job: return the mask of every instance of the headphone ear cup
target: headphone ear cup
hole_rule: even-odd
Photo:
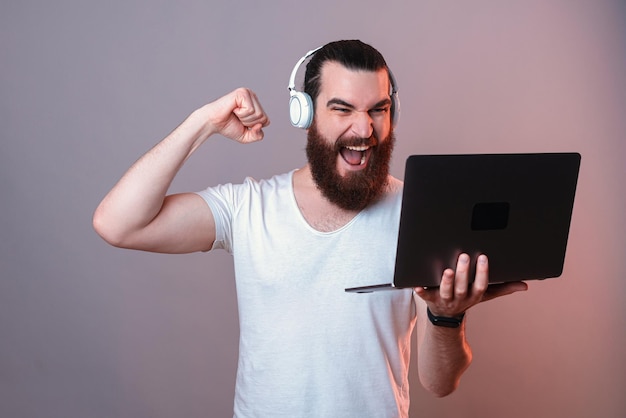
[[[309,128],[312,122],[314,113],[312,99],[307,93],[292,91],[292,95],[290,97],[289,105],[290,119],[292,126],[305,129]]]

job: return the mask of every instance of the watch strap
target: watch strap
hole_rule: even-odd
[[[457,328],[461,325],[465,315],[464,313],[457,317],[451,317],[437,316],[432,313],[427,306],[427,314],[428,318],[433,325],[438,326],[452,328]]]

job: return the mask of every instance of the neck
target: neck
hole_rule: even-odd
[[[344,209],[331,202],[325,197],[317,186],[312,176],[309,165],[308,164],[295,172],[293,176],[293,188],[296,201],[301,212],[306,221],[315,229],[324,232],[330,232],[339,229],[350,221],[359,212]]]

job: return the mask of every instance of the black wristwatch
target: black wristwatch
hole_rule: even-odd
[[[457,328],[461,325],[465,315],[464,313],[457,317],[451,317],[435,316],[427,306],[427,314],[428,318],[433,325],[451,328]]]

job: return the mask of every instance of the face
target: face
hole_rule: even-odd
[[[307,156],[314,180],[326,198],[343,209],[352,210],[360,210],[379,198],[386,185],[394,142],[390,113],[389,80],[385,69],[375,72],[350,70],[335,62],[327,62],[321,71],[321,88],[316,103],[314,124],[308,131]]]

